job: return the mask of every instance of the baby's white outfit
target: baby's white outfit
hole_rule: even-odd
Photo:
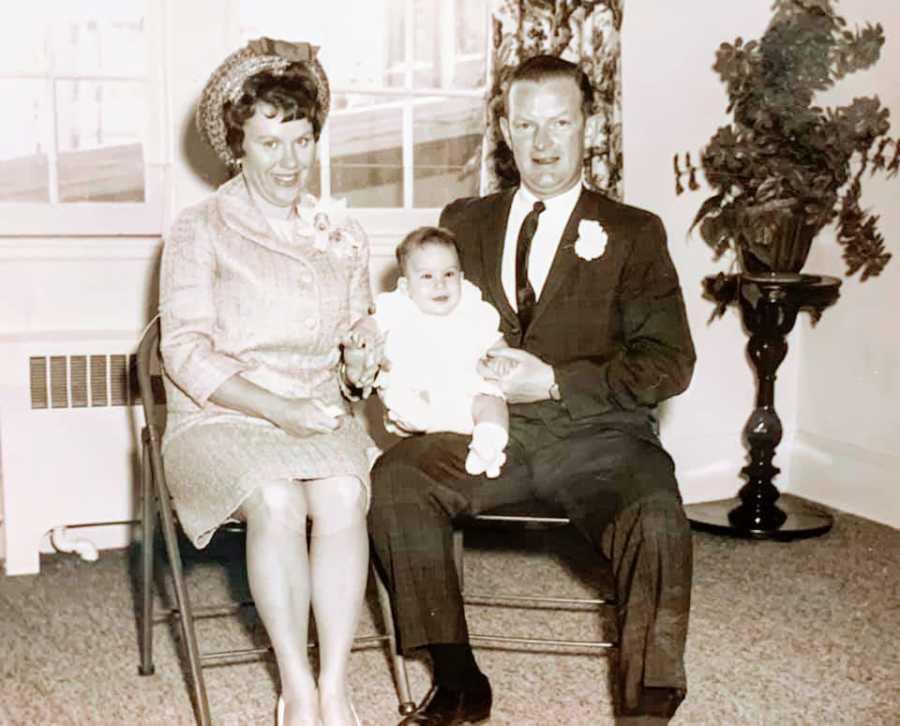
[[[503,397],[502,391],[496,383],[484,379],[476,370],[478,362],[502,336],[499,330],[499,314],[490,304],[482,300],[480,289],[462,279],[460,301],[455,309],[445,316],[424,314],[404,291],[397,290],[376,295],[374,317],[385,340],[384,354],[389,363],[389,372],[380,374],[377,384],[388,414],[384,426],[393,433],[404,434],[392,422],[392,418],[424,432],[473,433],[472,407],[475,395],[486,394]],[[505,435],[497,453],[501,455],[506,442]],[[498,473],[502,460],[494,467]]]
[[[472,408],[474,397],[482,392],[503,397],[499,386],[482,378],[476,370],[478,362],[501,337],[498,312],[490,305],[482,300],[480,291],[474,284],[462,280],[460,300],[456,308],[445,316],[432,315],[422,312],[403,290],[378,294],[375,300],[376,311],[374,317],[385,340],[384,354],[389,362],[389,372],[380,376],[379,383],[384,404],[397,418],[427,432],[453,432],[470,435],[473,429]]]

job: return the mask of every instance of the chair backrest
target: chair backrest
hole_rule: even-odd
[[[159,316],[156,316],[145,329],[137,350],[137,370],[138,388],[144,414],[145,426],[153,429],[158,437],[162,436],[166,423],[166,400],[162,377],[163,373],[161,357],[159,352],[160,324]]]

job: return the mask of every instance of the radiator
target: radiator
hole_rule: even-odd
[[[96,557],[97,546],[84,535],[101,527],[129,525],[136,517],[141,410],[133,405],[133,355],[139,334],[130,330],[105,332],[76,332],[0,335],[0,477],[5,555],[4,569],[7,575],[39,573],[39,553],[52,542],[58,549],[76,551],[88,560]]]

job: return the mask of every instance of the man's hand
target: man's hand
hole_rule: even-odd
[[[529,403],[549,399],[549,390],[555,379],[553,368],[536,356],[521,349],[513,348],[500,348],[488,351],[488,358],[501,358],[516,363],[502,378],[493,373],[490,363],[479,364],[478,371],[485,378],[497,381],[509,403]]]
[[[482,373],[482,376],[490,380],[498,381],[504,377],[517,365],[516,361],[506,357],[493,356],[489,351],[479,362],[480,366],[479,371],[485,370],[489,375]]]

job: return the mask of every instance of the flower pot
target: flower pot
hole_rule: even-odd
[[[796,275],[801,271],[805,263],[818,228],[804,223],[801,217],[785,212],[762,220],[752,228],[737,234],[737,244],[739,260],[744,272],[751,274],[767,274],[772,273]]]

